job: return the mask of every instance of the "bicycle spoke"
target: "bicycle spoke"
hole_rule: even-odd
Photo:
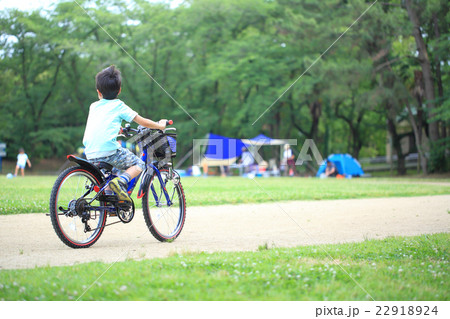
[[[55,188],[56,193],[51,192],[54,197],[54,202],[52,205],[54,210],[52,222],[53,222],[58,235],[64,243],[72,247],[83,247],[86,245],[90,245],[98,239],[98,233],[103,230],[106,212],[100,210],[98,214],[96,210],[84,209],[80,212],[77,207],[83,207],[77,202],[84,199],[87,200],[86,198],[92,190],[92,186],[96,184],[94,177],[84,170],[75,167],[68,170],[67,176],[61,175],[61,184]],[[87,226],[95,231],[90,232],[85,232]],[[63,208],[66,211],[62,213],[59,207]]]
[[[162,217],[163,216],[167,226],[168,231],[170,231],[171,228],[167,220],[166,215],[163,211]]]

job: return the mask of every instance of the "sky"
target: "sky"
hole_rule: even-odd
[[[6,8],[16,8],[21,10],[25,10],[41,8],[46,8],[46,9],[50,8],[53,3],[55,3],[55,1],[49,0],[17,0],[13,1],[9,0],[0,0],[0,10],[2,10]]]
[[[50,0],[0,0],[0,10],[8,8],[16,8],[23,11],[26,10],[32,10],[40,8],[48,9],[52,8],[53,4],[60,1]],[[171,3],[171,6],[174,7],[181,3],[183,0],[149,0],[152,2],[167,2]]]

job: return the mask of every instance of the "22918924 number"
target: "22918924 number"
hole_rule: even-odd
[[[395,315],[425,315],[423,316],[432,315],[437,315],[438,311],[437,306],[432,307],[432,308],[428,306],[376,306],[377,310],[376,315]]]

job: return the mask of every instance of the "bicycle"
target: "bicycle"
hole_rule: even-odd
[[[63,243],[72,248],[86,248],[92,246],[100,237],[105,227],[118,223],[128,223],[133,219],[135,212],[134,200],[130,203],[120,202],[115,194],[108,196],[105,192],[110,181],[117,176],[113,171],[113,167],[109,164],[104,162],[94,163],[73,155],[67,155],[68,160],[78,164],[64,170],[55,181],[50,197],[50,216],[53,227],[57,235]],[[145,222],[151,233],[156,239],[162,242],[171,242],[179,236],[184,226],[186,215],[186,201],[179,174],[173,169],[173,159],[176,155],[176,137],[175,128],[168,128],[163,131],[144,128],[132,129],[128,123],[120,132],[118,136],[134,137],[142,153],[141,158],[146,164],[146,169],[138,176],[130,181],[127,192],[130,196],[141,177],[141,182],[137,197],[142,200],[142,205]],[[119,221],[106,224],[107,217],[118,217]],[[173,121],[167,121],[169,126]]]

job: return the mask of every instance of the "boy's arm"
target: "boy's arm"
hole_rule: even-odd
[[[142,126],[153,129],[157,129],[164,130],[166,126],[166,121],[168,120],[163,119],[158,122],[155,122],[149,119],[141,117],[140,115],[136,115],[134,119],[132,120]]]
[[[31,166],[31,163],[29,159],[27,159],[27,162],[30,168],[31,168],[32,164]]]

